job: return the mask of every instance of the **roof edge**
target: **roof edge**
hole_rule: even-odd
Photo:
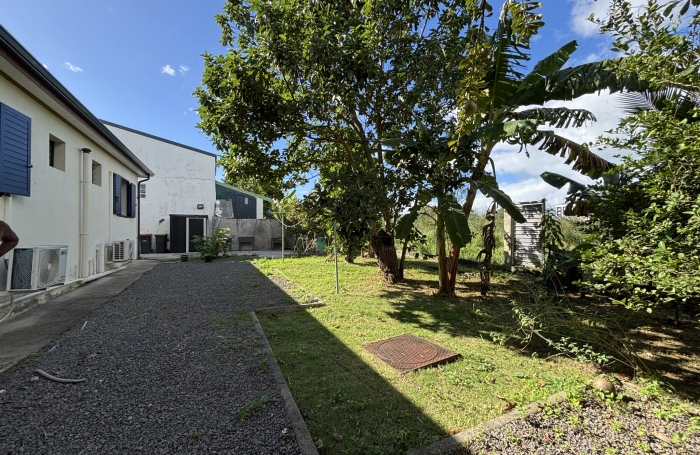
[[[214,157],[218,159],[218,155],[180,143],[141,131],[105,120],[101,119],[100,120],[103,124],[121,129],[129,132],[147,137],[156,140],[173,145],[196,152]]]
[[[0,24],[0,45],[8,51],[10,55],[23,65],[27,70],[48,88],[56,94],[86,120],[89,125],[93,127],[110,143],[122,154],[147,175],[153,176],[155,174],[135,155],[73,95],[17,40]]]
[[[273,202],[273,199],[271,198],[254,193],[251,192],[219,181],[215,181],[215,185],[220,185],[226,188],[228,188],[253,197],[261,199],[269,202]]]

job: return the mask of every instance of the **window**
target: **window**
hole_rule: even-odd
[[[31,158],[31,119],[25,115],[0,102],[0,193],[11,194],[25,196],[30,196]]]
[[[244,204],[247,205],[248,203],[248,198],[246,198],[248,197],[244,198]]]
[[[139,197],[141,198],[145,198],[146,196],[146,184],[144,183],[140,183],[139,189],[140,187],[140,192]]]
[[[59,139],[52,135],[49,135],[49,166],[62,171],[65,171],[65,143]]]
[[[118,174],[114,173],[113,176],[113,213],[118,216],[133,218],[136,217],[136,185],[128,181]]]
[[[92,163],[92,183],[98,186],[102,186],[102,173],[101,164],[93,160]]]

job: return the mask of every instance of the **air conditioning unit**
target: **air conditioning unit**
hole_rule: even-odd
[[[123,262],[134,259],[135,251],[135,241],[127,239],[128,240],[121,240],[113,242],[112,253],[112,258],[113,262]]]
[[[64,283],[66,276],[67,254],[68,246],[36,246],[32,247],[18,247],[11,251],[8,276],[7,289],[11,291],[21,291],[42,289]]]

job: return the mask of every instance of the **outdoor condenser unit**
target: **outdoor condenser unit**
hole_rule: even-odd
[[[123,262],[134,259],[135,249],[135,242],[129,239],[125,240],[113,241],[112,256],[113,262]]]
[[[32,247],[18,247],[11,251],[10,257],[7,287],[8,291],[21,291],[41,289],[65,283],[66,276],[67,254],[68,246],[36,246]]]

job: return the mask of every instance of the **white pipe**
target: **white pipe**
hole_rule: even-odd
[[[84,197],[83,193],[84,189],[83,182],[83,169],[84,163],[82,150],[79,150],[80,153],[79,158],[79,215],[78,219],[79,227],[78,259],[78,269],[77,274],[79,278],[83,277],[82,271],[83,267],[83,257],[82,252],[83,242],[82,240],[84,228],[83,223],[84,220],[83,215],[83,197]]]
[[[102,244],[97,244],[97,247],[96,245],[97,250],[96,254],[97,260],[96,273],[103,273],[105,268],[104,253],[104,245]]]
[[[113,179],[113,172],[109,170],[108,176],[109,184],[108,182],[109,192],[109,199],[111,202],[108,207],[107,215],[108,223],[108,233],[107,244],[112,246],[112,222],[114,205],[113,194],[114,196]]]
[[[81,190],[82,195],[81,202],[82,207],[81,214],[81,234],[80,238],[81,268],[81,277],[87,277],[91,275],[90,265],[90,251],[92,250],[89,246],[89,215],[90,189],[92,177],[90,149],[84,148],[82,150],[81,177]]]

